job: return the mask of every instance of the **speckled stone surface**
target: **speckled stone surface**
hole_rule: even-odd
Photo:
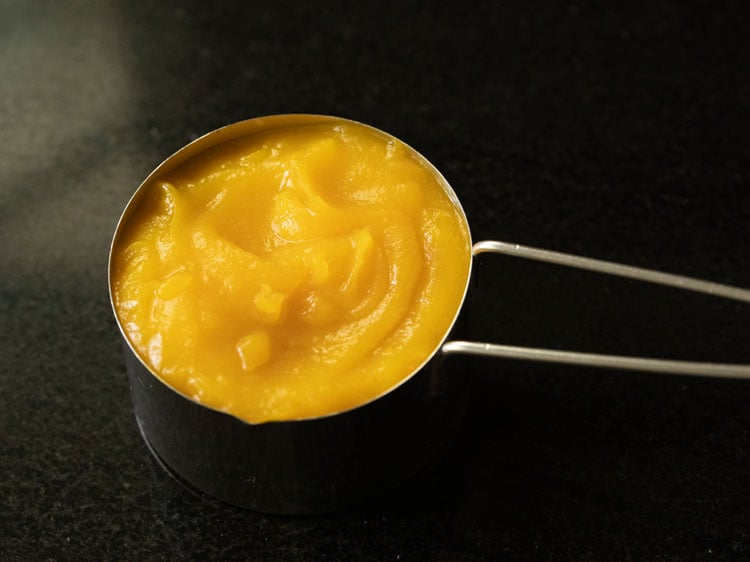
[[[418,7],[410,3],[324,6],[303,2],[32,2],[0,1],[0,349],[0,560],[154,559],[377,560],[719,560],[750,559],[750,383],[482,360],[455,365],[457,374],[475,379],[468,416],[455,443],[433,466],[407,485],[367,505],[327,516],[281,517],[247,512],[192,495],[167,475],[150,456],[135,426],[117,330],[108,304],[106,270],[108,247],[119,213],[138,184],[164,157],[203,132],[240,119],[285,112],[327,113],[357,119],[390,131],[423,152],[450,180],[465,206],[476,240],[489,237],[750,286],[750,39],[750,12],[744,2],[653,2],[644,4],[473,2]],[[748,306],[497,257],[482,264],[470,322],[475,337],[516,344],[750,363]]]

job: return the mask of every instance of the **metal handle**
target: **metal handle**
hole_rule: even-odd
[[[511,346],[488,343],[463,341],[449,341],[441,347],[444,354],[467,354],[525,360],[571,364],[698,376],[750,379],[750,365],[691,362],[597,354]],[[471,254],[496,253],[582,269],[674,287],[750,303],[750,290],[720,284],[626,265],[497,241],[480,241],[473,246]]]

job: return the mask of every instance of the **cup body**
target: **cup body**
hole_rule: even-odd
[[[457,431],[465,407],[467,392],[466,377],[458,373],[448,373],[438,345],[420,367],[387,392],[368,403],[346,411],[314,418],[253,424],[199,403],[175,390],[150,369],[128,340],[118,318],[118,323],[124,343],[126,364],[137,423],[150,449],[162,462],[187,483],[210,495],[232,504],[264,512],[288,514],[317,513],[340,509],[376,496],[406,480],[435,458]],[[154,178],[179,166],[194,156],[233,140],[268,128],[310,123],[336,118],[314,115],[280,115],[247,120],[213,131],[184,147],[166,160],[149,175],[128,203],[117,227],[110,252],[110,298],[117,318],[112,291],[112,254],[122,230]],[[418,153],[414,151],[434,172],[459,210],[465,224],[466,219],[457,197],[439,171]],[[452,322],[452,331],[457,327],[458,311]]]

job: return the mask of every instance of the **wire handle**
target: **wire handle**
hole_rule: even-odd
[[[750,379],[750,365],[693,362],[575,352],[512,346],[480,342],[458,341],[448,341],[442,347],[442,352],[448,354],[466,354],[535,361],[636,370],[663,373],[724,378]],[[750,290],[626,265],[497,241],[481,241],[473,245],[472,252],[473,256],[483,253],[497,253],[639,280],[750,303]]]

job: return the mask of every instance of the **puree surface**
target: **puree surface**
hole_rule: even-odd
[[[141,202],[122,229],[113,252],[112,283],[116,312],[123,328],[138,354],[165,382],[197,401],[251,422],[308,418],[343,411],[382,395],[421,365],[445,336],[461,304],[469,273],[470,239],[462,214],[448,195],[441,179],[412,150],[396,139],[359,124],[329,118],[318,122],[272,128],[210,149],[149,184]]]

